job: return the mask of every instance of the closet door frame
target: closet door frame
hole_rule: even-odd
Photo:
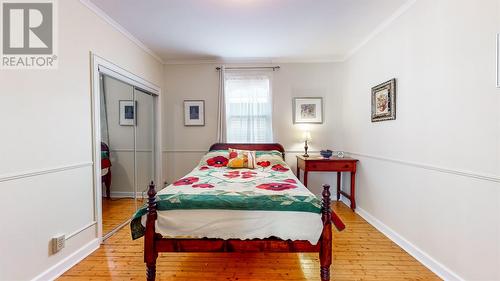
[[[92,99],[91,103],[92,109],[93,157],[93,177],[94,199],[94,219],[97,225],[97,237],[101,244],[103,240],[102,219],[102,197],[101,174],[101,153],[100,146],[101,140],[100,107],[100,74],[104,74],[129,84],[152,94],[154,98],[155,118],[154,130],[155,148],[154,160],[155,164],[155,181],[157,185],[161,182],[162,174],[161,127],[161,88],[154,84],[101,57],[91,52],[90,54],[91,60],[91,81]],[[111,234],[117,230],[110,232]]]

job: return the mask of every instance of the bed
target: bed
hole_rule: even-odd
[[[147,281],[155,280],[156,270],[156,261],[159,252],[318,252],[320,257],[320,275],[322,281],[330,280],[330,267],[332,259],[332,218],[338,229],[343,229],[343,225],[331,210],[329,185],[323,185],[322,201],[311,193],[294,175],[284,161],[284,148],[279,144],[214,144],[196,167],[188,174],[157,193],[153,182],[148,188],[148,203],[137,211],[131,222],[131,231],[133,240],[144,236],[144,259],[147,269]],[[257,166],[253,169],[232,169],[227,167],[229,148],[257,151]]]

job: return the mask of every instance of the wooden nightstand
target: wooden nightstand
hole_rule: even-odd
[[[355,179],[357,159],[346,157],[343,158],[333,157],[326,159],[320,156],[313,156],[305,157],[301,155],[297,155],[297,177],[300,181],[300,170],[304,170],[304,178],[303,183],[307,188],[308,172],[337,172],[337,200],[340,200],[340,195],[342,194],[350,200],[350,206],[353,211],[356,207],[355,198]],[[340,172],[350,172],[351,175],[350,195],[340,189],[341,183],[341,176]]]

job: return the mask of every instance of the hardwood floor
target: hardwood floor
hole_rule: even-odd
[[[319,259],[317,254],[284,254],[248,253],[244,254],[232,253],[161,253],[157,263],[157,280],[185,281],[200,280],[249,281],[272,280],[291,280],[295,281],[304,280],[319,280]],[[346,224],[346,229],[340,233],[334,229],[332,280],[440,280],[439,278],[370,225],[359,216],[355,214],[344,204],[337,202],[332,205],[336,211]],[[142,254],[143,239],[131,241],[129,228],[125,227],[107,240],[102,247],[57,279],[61,281],[90,280],[145,280],[145,267]]]
[[[103,232],[103,234],[107,234],[130,218],[136,209],[135,200],[137,199],[129,198],[113,199],[109,199],[103,198],[102,201]],[[141,201],[137,203],[139,207],[142,203],[142,198]]]

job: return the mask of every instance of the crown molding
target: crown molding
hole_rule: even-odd
[[[288,63],[334,63],[343,61],[343,57],[339,56],[331,57],[297,58],[286,57],[280,58],[229,58],[207,59],[174,59],[166,60],[165,63],[167,65],[178,65],[201,64],[265,64]]]
[[[340,62],[344,62],[348,60],[352,57],[358,52],[374,38],[386,29],[396,20],[414,5],[418,0],[408,0],[405,4],[396,10],[393,14],[380,24],[360,43],[348,52],[345,56]]]
[[[227,58],[207,59],[201,58],[197,59],[193,58],[194,59],[169,59],[165,60],[165,65],[178,65],[201,64],[232,64],[236,63],[253,64],[269,64],[273,63],[272,59],[262,58]]]
[[[81,3],[92,11],[129,39],[146,52],[155,58],[159,63],[170,65],[208,64],[261,64],[284,63],[339,63],[347,61],[357,53],[375,37],[389,27],[391,23],[395,21],[415,4],[418,0],[409,0],[399,8],[389,17],[375,28],[368,36],[346,54],[342,56],[306,57],[259,58],[216,58],[172,59],[163,59],[109,16],[89,0],[80,0]]]
[[[330,56],[309,58],[305,57],[301,58],[293,58],[289,57],[277,58],[231,58],[209,59],[175,59],[167,60],[163,63],[172,65],[193,64],[234,64],[241,63],[239,64],[250,63],[266,63],[270,64],[275,63],[341,63],[347,61],[357,53],[374,38],[385,30],[395,21],[413,6],[418,0],[408,0],[405,4],[400,7],[390,16],[380,24],[357,45],[349,51],[343,56]]]
[[[138,39],[129,32],[122,26],[114,20],[103,11],[89,0],[80,0],[81,3],[114,28],[121,33],[135,44],[162,64],[165,64],[164,60],[158,55]]]
[[[326,57],[322,57],[306,58],[308,57],[300,58],[279,58],[273,59],[273,63],[335,63],[342,62],[343,58],[342,56],[324,56]]]

